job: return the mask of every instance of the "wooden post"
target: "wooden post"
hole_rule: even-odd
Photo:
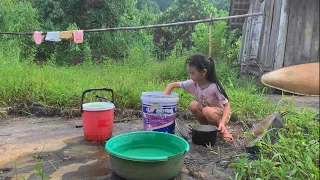
[[[284,60],[284,56],[285,50],[286,40],[288,25],[288,10],[289,12],[288,0],[282,0],[281,10],[280,17],[279,35],[278,35],[276,52],[275,56],[274,67],[273,69],[275,70],[283,67]]]
[[[211,58],[212,56],[212,27],[213,23],[211,20],[209,28],[209,54],[208,54]],[[212,19],[212,13],[210,13],[210,19]]]

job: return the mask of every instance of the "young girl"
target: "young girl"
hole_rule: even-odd
[[[197,101],[192,101],[189,106],[189,109],[200,123],[205,125],[209,124],[212,125],[217,126],[221,133],[224,141],[232,142],[233,140],[232,136],[226,128],[226,126],[230,118],[231,110],[230,105],[228,101],[228,97],[225,91],[220,83],[216,73],[215,66],[213,61],[211,57],[206,56],[202,54],[195,54],[186,61],[188,74],[189,72],[190,79],[182,82],[175,82],[168,84],[164,92],[165,95],[169,95],[174,88],[182,88],[196,97]]]

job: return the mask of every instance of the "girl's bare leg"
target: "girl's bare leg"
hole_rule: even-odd
[[[200,124],[207,125],[208,123],[208,122],[202,112],[203,108],[203,106],[197,101],[192,101],[189,106],[189,109],[199,122]]]
[[[211,125],[217,126],[218,127],[220,122],[219,113],[215,108],[209,107],[205,107],[202,109],[202,113],[204,117],[208,122]]]
[[[208,120],[209,124],[219,127],[220,120],[219,113],[215,108],[209,107],[204,107],[202,110],[203,116]],[[225,142],[226,141],[232,142],[233,140],[232,133],[231,135],[227,129],[224,130],[226,131],[221,131],[222,136]],[[225,125],[226,127],[227,123],[227,121]]]

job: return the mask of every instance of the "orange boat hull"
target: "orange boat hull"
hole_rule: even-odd
[[[316,63],[310,63],[291,66],[283,68],[267,73],[262,76],[261,81],[264,85],[281,90],[292,93],[301,95],[320,96],[319,87],[319,62]]]

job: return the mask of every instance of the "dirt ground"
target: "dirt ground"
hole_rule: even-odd
[[[29,179],[33,179],[36,174],[36,166],[42,159],[43,163],[42,168],[45,175],[53,179],[121,179],[112,173],[108,154],[105,150],[103,143],[99,142],[90,142],[85,140],[82,128],[75,128],[75,126],[83,124],[81,118],[72,119],[58,118],[15,117],[0,120],[0,129],[0,180],[5,179],[22,179],[22,177]],[[243,152],[242,141],[243,138],[241,126],[236,124],[232,124],[228,127],[236,139],[233,144],[227,144],[222,142],[221,137],[218,137],[216,144],[210,148],[192,144],[191,139],[187,140],[190,142],[190,150],[185,157],[185,164],[180,175],[175,179],[226,179],[233,176],[235,169],[225,167],[231,162],[224,160],[220,162],[217,154],[220,150],[222,159],[228,158],[233,155],[241,154]],[[142,130],[142,119],[135,119],[130,121],[114,124],[113,136],[123,133]],[[192,124],[192,122],[188,121],[186,123]],[[179,135],[177,129],[175,134]]]
[[[38,164],[45,175],[51,179],[98,179],[121,180],[121,178],[114,174],[112,171],[109,159],[109,155],[105,150],[103,142],[90,142],[85,140],[82,128],[75,127],[82,124],[81,118],[75,118],[69,119],[61,117],[52,118],[52,117],[41,118],[37,117],[6,117],[1,119],[0,115],[0,180],[9,179],[41,179],[36,170]],[[228,128],[233,135],[234,139],[234,143],[224,143],[218,133],[217,143],[211,147],[206,147],[194,145],[189,138],[190,150],[185,156],[185,162],[180,174],[175,179],[182,179],[186,180],[201,179],[209,180],[216,179],[228,179],[233,178],[236,169],[228,167],[228,164],[235,161],[236,157],[249,154],[244,152],[244,137],[243,132],[247,130],[238,122],[230,122]],[[124,133],[142,130],[142,118],[125,118],[127,121],[115,123],[113,129],[113,136]],[[295,105],[297,108],[302,106],[314,109],[319,109],[319,97],[297,97]],[[281,98],[281,96],[271,96],[267,98],[277,103]],[[195,123],[193,121],[184,119],[180,116],[186,125]],[[290,102],[291,97],[287,97],[287,102]],[[180,135],[176,128],[176,135]]]

